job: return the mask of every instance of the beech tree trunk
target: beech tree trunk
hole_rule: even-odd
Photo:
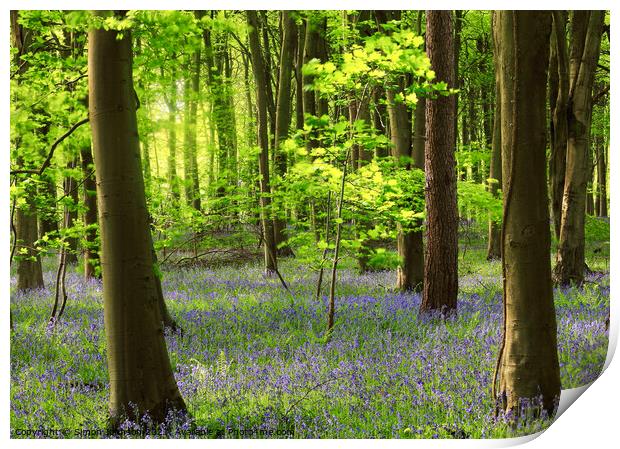
[[[280,146],[287,137],[291,121],[291,82],[297,38],[297,28],[295,22],[288,11],[284,10],[282,14],[283,33],[280,60],[279,78],[277,95],[275,129],[275,165],[276,173],[282,177],[286,173],[287,167],[287,161],[285,152],[281,150]],[[275,245],[278,247],[286,241],[286,220],[281,216],[274,218]],[[284,256],[288,256],[292,255],[292,249],[287,245],[277,249],[278,255]],[[286,211],[279,211],[282,213]]]
[[[549,100],[551,108],[550,132],[551,138],[550,146],[551,150],[549,165],[549,170],[551,197],[551,206],[553,217],[553,221],[556,238],[560,238],[561,219],[566,167],[566,150],[568,135],[567,113],[569,97],[568,58],[566,40],[566,13],[561,11],[554,11],[551,41],[551,50],[549,82]]]
[[[277,271],[276,252],[273,225],[270,211],[271,207],[271,192],[269,178],[268,120],[267,113],[267,96],[263,87],[266,81],[265,67],[258,35],[258,20],[256,11],[247,11],[247,18],[250,50],[256,87],[258,118],[258,138],[261,151],[259,156],[261,221],[262,223],[264,250],[265,274],[270,275]]]
[[[89,112],[97,169],[96,173],[99,203],[99,220],[101,232],[105,330],[107,343],[107,358],[110,381],[110,427],[116,430],[125,417],[138,420],[145,411],[157,422],[163,422],[170,409],[185,410],[185,404],[178,390],[168,356],[158,304],[148,218],[140,159],[136,114],[136,104],[133,90],[131,36],[129,30],[124,30],[122,39],[114,30],[90,29],[89,34],[88,68],[89,78]]]
[[[600,48],[604,17],[604,11],[575,11],[573,14],[571,52],[569,68],[570,80],[568,110],[568,133],[564,190],[562,205],[562,217],[556,264],[554,271],[554,279],[559,285],[581,284],[584,278],[585,260],[585,217],[587,188],[590,175],[590,157],[589,150],[592,109],[592,89]]]
[[[72,228],[77,218],[77,207],[79,199],[78,189],[76,180],[71,176],[66,176],[63,181],[63,187],[64,195],[71,199],[71,206],[65,204],[64,211],[64,218],[63,222],[65,228]],[[66,239],[67,249],[66,247],[65,262],[67,264],[77,264],[77,246],[78,242],[76,237],[68,237]],[[77,158],[73,158],[68,164],[67,169],[75,169],[78,163]]]
[[[597,206],[597,215],[600,217],[608,217],[607,204],[607,177],[606,154],[605,147],[603,139],[598,139],[596,147],[597,155],[597,181],[598,185]]]
[[[426,183],[425,187],[427,234],[427,245],[424,258],[424,276],[423,297],[420,309],[422,313],[436,311],[445,316],[456,311],[458,286],[458,216],[456,191],[455,132],[454,122],[455,104],[454,96],[440,96],[435,99],[426,99],[426,134],[425,161]],[[454,54],[452,16],[451,11],[427,11],[426,34],[427,53],[436,76],[436,80],[446,82],[449,87],[454,87]]]
[[[492,151],[491,157],[489,178],[493,180],[489,182],[489,190],[495,196],[497,196],[502,185],[501,130],[501,115],[499,73],[501,69],[498,63],[498,40],[496,35],[497,27],[494,22],[492,26],[495,79],[495,100],[492,139],[491,145]],[[488,228],[487,260],[496,260],[501,259],[501,225],[489,219]],[[496,12],[493,12],[493,23],[496,19]]]
[[[504,294],[504,333],[496,372],[499,376],[499,390],[493,389],[499,408],[519,415],[523,401],[530,400],[535,408],[540,397],[545,410],[552,414],[557,406],[560,393],[560,382],[556,335],[556,325],[549,256],[550,246],[549,212],[547,198],[546,166],[546,91],[551,13],[543,11],[497,11],[500,93],[504,216],[502,234]]]
[[[82,172],[84,179],[82,193],[83,191],[83,202],[86,208],[83,214],[84,225],[92,228],[86,231],[85,237],[86,243],[83,254],[84,266],[84,274],[86,279],[95,277],[95,266],[99,263],[99,258],[97,244],[97,231],[93,228],[97,223],[97,191],[91,147],[90,143],[82,147],[80,151],[81,159]]]
[[[168,171],[167,175],[171,193],[174,204],[180,200],[180,194],[177,170],[177,157],[176,159],[177,149],[176,123],[177,119],[177,88],[176,71],[173,66],[171,74],[170,90],[168,104],[168,108],[169,112],[168,117],[168,156],[167,165]]]
[[[197,156],[197,137],[196,133],[197,111],[197,99],[199,92],[200,68],[200,50],[196,50],[188,62],[188,74],[185,80],[184,98],[185,102],[184,135],[184,180],[186,199],[188,205],[199,211],[201,207],[200,191],[198,175]]]

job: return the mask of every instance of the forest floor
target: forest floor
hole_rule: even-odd
[[[201,267],[163,270],[163,287],[168,306],[184,332],[165,335],[178,385],[199,430],[212,437],[379,438],[492,438],[529,434],[550,425],[549,420],[535,420],[510,426],[504,418],[494,418],[491,385],[501,333],[501,263],[485,261],[481,244],[466,251],[459,259],[458,317],[443,322],[418,318],[420,295],[394,292],[395,271],[381,271],[359,275],[350,259],[338,273],[335,328],[330,342],[324,342],[327,307],[326,295],[319,301],[314,300],[316,273],[292,259],[282,261],[281,270],[294,295],[294,301],[275,278],[264,278],[260,263],[214,268]],[[108,393],[101,282],[84,280],[77,271],[67,274],[69,299],[65,313],[53,331],[46,327],[53,299],[53,287],[25,294],[14,294],[15,279],[11,278],[11,309],[15,329],[11,337],[11,437],[19,437],[16,429],[65,428],[76,438],[78,429],[105,429]],[[595,381],[602,369],[607,352],[608,334],[604,326],[609,309],[608,255],[587,260],[593,273],[582,288],[555,289],[562,388],[573,388]],[[49,259],[45,277],[46,286],[54,286],[54,260]],[[187,425],[176,424],[166,430],[178,437],[186,436]]]

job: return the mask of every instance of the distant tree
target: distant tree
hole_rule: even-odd
[[[44,287],[39,251],[35,250],[35,242],[38,238],[38,212],[34,202],[36,192],[35,185],[31,182],[24,184],[25,201],[23,205],[15,208],[14,214],[15,240],[15,253],[18,257],[17,278],[17,291]],[[18,75],[24,75],[28,69],[29,61],[27,54],[33,41],[33,32],[22,25],[19,21],[19,12],[13,9],[10,13],[11,25],[11,37],[13,46],[16,50],[14,57],[14,62]],[[20,139],[18,136],[14,143],[18,149],[20,145]],[[22,166],[22,161],[19,156],[16,162],[18,166]]]
[[[502,235],[504,298],[503,338],[493,383],[493,392],[499,408],[518,415],[525,400],[535,404],[539,397],[546,412],[552,413],[557,406],[560,393],[560,381],[550,259],[550,237],[546,174],[546,106],[547,66],[551,25],[551,13],[543,11],[498,11],[496,17],[498,51],[501,112],[502,170],[504,198],[504,209]],[[496,389],[496,377],[499,373],[499,390]]]
[[[140,159],[136,114],[136,100],[133,88],[131,33],[125,29],[121,37],[117,31],[100,29],[89,30],[88,72],[89,76],[89,106],[94,154],[97,166],[96,175],[99,188],[99,220],[101,231],[104,311],[108,366],[110,377],[110,426],[115,429],[125,417],[138,418],[135,413],[148,413],[157,422],[163,422],[170,409],[186,409],[174,378],[166,348],[157,297],[148,218]]]
[[[425,189],[427,232],[427,243],[424,259],[424,280],[423,297],[420,312],[438,311],[444,316],[455,311],[457,306],[458,280],[458,214],[457,205],[454,126],[455,102],[454,96],[440,96],[426,101],[426,135],[425,158],[426,185]],[[454,50],[452,20],[452,13],[448,11],[427,11],[426,26],[426,39],[427,53],[438,81],[444,81],[449,88],[454,86]]]

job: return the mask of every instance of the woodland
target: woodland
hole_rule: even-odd
[[[561,391],[594,382],[604,366],[609,338],[609,284],[610,20],[607,11],[216,10],[100,11],[19,10],[10,12],[10,425],[12,438],[499,438],[528,435],[552,424]]]

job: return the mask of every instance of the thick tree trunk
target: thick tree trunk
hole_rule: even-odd
[[[174,378],[168,355],[157,301],[148,217],[140,160],[135,98],[133,94],[131,36],[126,29],[121,40],[113,30],[93,29],[89,33],[88,71],[89,75],[89,114],[91,121],[99,198],[99,219],[101,231],[105,329],[107,344],[107,356],[110,381],[110,427],[117,428],[126,416],[137,419],[135,407],[138,415],[147,412],[157,422],[163,422],[170,409],[186,409]]]
[[[599,55],[604,15],[604,11],[575,11],[573,22],[573,38],[569,70],[571,75],[569,94],[567,154],[566,161],[566,174],[562,207],[562,219],[554,277],[557,284],[564,285],[572,283],[581,284],[584,278],[585,258],[585,217],[587,188],[590,171],[589,145],[592,108],[592,89],[596,67]]]
[[[495,196],[497,196],[502,185],[501,130],[501,114],[499,74],[501,68],[498,63],[498,41],[496,36],[497,26],[494,24],[497,17],[495,12],[493,12],[493,23],[492,28],[495,82],[495,101],[493,123],[493,129],[491,146],[492,150],[490,165],[490,172],[489,176],[493,181],[489,181],[489,190]],[[489,219],[488,228],[487,260],[496,260],[501,259],[501,225]]]
[[[276,109],[275,144],[274,148],[275,154],[275,167],[277,175],[281,177],[285,175],[287,168],[287,161],[285,152],[280,147],[287,137],[291,121],[291,82],[297,38],[297,28],[295,23],[288,11],[282,11],[282,21],[283,27],[282,46],[280,58],[280,66]],[[278,255],[283,256],[288,256],[292,255],[292,249],[287,245],[280,247],[279,246],[286,241],[286,220],[281,216],[274,218],[275,243]]]
[[[95,277],[95,266],[99,263],[99,259],[97,243],[97,230],[94,228],[97,223],[97,189],[94,171],[94,167],[90,143],[84,146],[80,149],[82,172],[84,178],[83,189],[83,202],[86,207],[83,216],[84,225],[90,228],[86,232],[85,239],[86,243],[83,254],[84,262],[84,274],[86,279]]]
[[[499,405],[504,411],[519,414],[524,401],[531,400],[535,408],[541,398],[545,410],[552,414],[558,403],[560,392],[560,382],[556,335],[556,325],[549,258],[550,237],[545,160],[546,146],[546,100],[547,64],[540,61],[548,61],[551,16],[549,12],[497,11],[497,19],[500,63],[503,185],[504,196],[503,249],[504,307],[504,333],[498,362],[499,390],[495,391],[495,378],[493,389]]]
[[[454,120],[455,108],[454,96],[440,96],[435,99],[426,99],[426,135],[425,160],[426,184],[425,188],[427,231],[427,245],[424,259],[424,280],[423,297],[420,312],[439,311],[443,317],[456,311],[458,286],[458,217],[456,187]],[[438,81],[446,82],[449,87],[454,87],[454,52],[452,22],[452,14],[448,11],[427,11],[426,36],[427,53]]]
[[[258,20],[256,11],[247,11],[247,20],[249,27],[249,43],[256,86],[258,119],[258,138],[261,151],[259,157],[261,218],[263,233],[265,271],[268,276],[277,271],[276,252],[273,225],[270,211],[271,207],[271,192],[269,178],[268,120],[267,113],[267,97],[264,87],[266,80],[264,62],[258,36]]]

